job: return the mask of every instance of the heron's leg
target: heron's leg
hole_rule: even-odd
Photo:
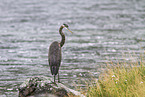
[[[58,73],[58,81],[60,84],[59,72]]]
[[[55,82],[55,76],[57,75],[54,75],[54,84]]]

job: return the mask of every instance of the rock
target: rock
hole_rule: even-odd
[[[40,76],[42,77],[34,77],[27,79],[23,84],[22,83],[18,89],[19,91],[19,97],[29,97],[27,96],[36,97],[65,97],[63,96],[67,97],[68,95],[66,94],[71,93],[73,94],[81,97],[85,97],[84,95],[79,92],[69,88],[64,85],[60,83],[54,83],[52,79],[48,77]]]

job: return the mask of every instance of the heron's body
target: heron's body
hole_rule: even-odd
[[[55,76],[56,74],[57,76],[57,72],[58,73],[61,62],[61,49],[60,44],[56,41],[54,42],[50,45],[49,52],[49,58],[48,56],[49,60],[48,58],[51,71],[51,74]]]
[[[64,45],[65,41],[65,36],[63,32],[62,31],[63,28],[67,28],[67,30],[68,30],[72,33],[68,28],[68,25],[64,24],[60,27],[59,32],[62,38],[60,43],[56,41],[53,42],[50,46],[48,55],[48,59],[51,72],[52,75],[54,75],[54,83],[55,81],[55,77],[58,73],[58,80],[60,83],[59,76],[59,69],[61,62],[61,47]]]

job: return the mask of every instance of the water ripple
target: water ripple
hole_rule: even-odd
[[[75,34],[71,34],[65,30],[63,31],[66,35],[66,42],[62,49],[62,62],[60,70],[60,76],[62,80],[65,84],[73,85],[73,81],[77,83],[81,78],[86,79],[91,76],[90,73],[92,73],[97,78],[103,68],[101,67],[107,62],[119,60],[122,61],[122,60],[133,61],[138,59],[139,54],[144,52],[145,46],[145,28],[145,2],[142,0],[138,1],[124,0],[123,1],[117,0],[85,0],[81,1],[75,0],[68,0],[70,1],[62,0],[61,1],[55,0],[22,0],[17,0],[17,2],[14,0],[4,0],[0,2],[0,69],[0,89],[1,91],[0,96],[8,95],[12,97],[16,96],[17,94],[16,86],[22,83],[26,78],[34,76],[40,76],[42,75],[51,77],[52,76],[49,69],[48,62],[48,49],[51,42],[56,41],[60,41],[60,36],[58,32],[60,25],[65,22],[69,24],[70,28]],[[131,53],[133,52],[137,55],[133,57],[125,56],[121,54],[128,54],[135,55]],[[84,86],[83,82],[81,85]]]

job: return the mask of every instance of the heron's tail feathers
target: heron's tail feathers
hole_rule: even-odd
[[[56,66],[52,66],[51,69],[51,74],[53,75],[57,75],[59,69],[60,68]]]

